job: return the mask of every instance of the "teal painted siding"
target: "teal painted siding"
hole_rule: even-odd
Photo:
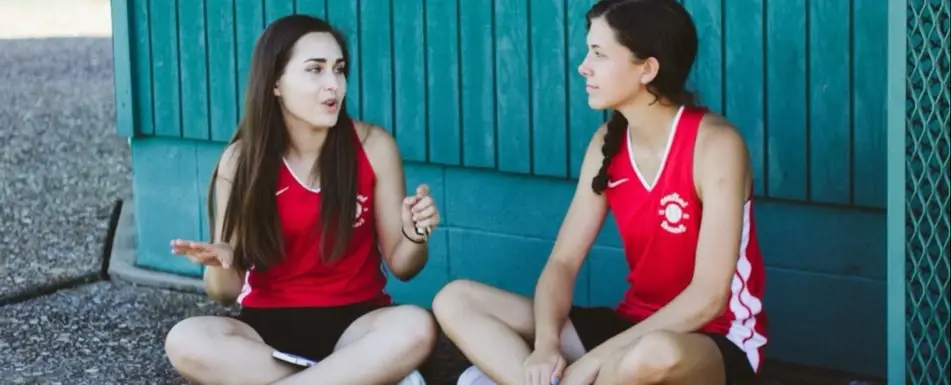
[[[392,282],[389,287],[399,300],[426,305],[438,289],[450,279],[465,277],[492,283],[530,295],[570,199],[587,141],[606,114],[588,109],[583,80],[575,71],[586,53],[583,15],[591,1],[559,0],[256,0],[202,1],[114,0],[116,19],[116,44],[117,131],[132,138],[139,266],[198,276],[202,269],[168,253],[168,240],[178,237],[206,239],[205,192],[212,167],[240,117],[251,49],[268,21],[292,12],[325,16],[347,34],[353,58],[347,105],[352,115],[381,125],[394,134],[407,165],[408,188],[427,182],[442,205],[445,226],[432,236],[430,265],[411,283]],[[772,333],[768,356],[884,376],[885,358],[885,102],[887,1],[758,1],[684,0],[696,21],[702,46],[690,83],[705,104],[736,122],[749,144],[755,174],[756,214],[768,267],[767,305]],[[575,288],[575,303],[608,305],[617,302],[624,288],[624,268],[613,219],[607,221]]]
[[[407,160],[473,167],[540,176],[576,177],[588,138],[606,114],[588,109],[581,77],[575,72],[585,53],[583,15],[591,2],[558,0],[460,0],[438,1],[346,0],[329,2],[313,0],[241,0],[209,2],[114,0],[128,8],[128,51],[131,93],[125,119],[135,122],[135,134],[222,141],[228,138],[238,120],[253,43],[268,22],[286,14],[307,13],[327,17],[347,35],[353,56],[348,104],[351,114],[376,123],[394,133]],[[690,82],[704,104],[732,119],[749,143],[758,195],[779,199],[884,209],[884,110],[885,50],[887,1],[851,2],[847,0],[762,2],[749,0],[723,5],[721,0],[683,0],[695,18],[702,46]],[[125,134],[132,134],[128,122],[122,126]]]

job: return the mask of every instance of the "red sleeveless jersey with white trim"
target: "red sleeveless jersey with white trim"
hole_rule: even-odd
[[[694,152],[698,129],[705,110],[696,108],[681,108],[676,117],[668,140],[666,152],[654,184],[650,184],[636,168],[629,133],[610,163],[608,170],[609,180],[605,195],[619,229],[629,269],[627,279],[630,286],[616,309],[621,316],[634,322],[645,319],[671,301],[687,287],[693,276],[700,224],[702,220],[702,203],[697,195],[694,179]],[[722,334],[746,352],[754,370],[758,370],[762,359],[762,348],[767,342],[766,319],[762,304],[765,273],[755,229],[751,198],[744,206],[739,254],[733,277],[730,298],[723,314],[704,326],[701,330]]]
[[[357,147],[357,209],[352,237],[343,257],[334,264],[326,264],[321,261],[319,247],[320,242],[319,221],[321,198],[320,191],[309,188],[294,175],[285,161],[280,167],[275,196],[285,248],[285,259],[265,272],[250,268],[247,274],[244,287],[237,301],[244,307],[262,308],[277,307],[324,307],[337,306],[361,302],[390,303],[391,299],[385,290],[386,278],[382,263],[381,253],[376,242],[376,233],[374,215],[374,194],[375,176],[371,165],[358,140],[354,134]]]

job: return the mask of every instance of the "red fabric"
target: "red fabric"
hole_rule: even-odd
[[[351,240],[343,258],[333,264],[326,264],[321,261],[319,249],[320,235],[318,228],[321,195],[319,191],[309,189],[296,178],[285,162],[280,166],[278,181],[275,192],[280,223],[283,231],[286,257],[280,264],[270,267],[266,272],[250,269],[239,302],[242,306],[257,308],[280,307],[328,307],[362,302],[391,303],[391,297],[385,292],[386,278],[381,252],[376,242],[374,199],[375,176],[373,169],[355,134],[357,147],[358,177],[357,213]]]
[[[700,122],[705,113],[704,109],[684,108],[679,114],[668,142],[668,150],[653,185],[643,179],[636,170],[628,133],[608,169],[609,181],[606,197],[619,229],[629,270],[627,277],[630,286],[616,309],[621,316],[633,322],[647,318],[680,294],[692,280],[702,213],[702,203],[696,193],[694,173],[694,151]],[[729,301],[723,314],[704,326],[701,330],[722,334],[742,348],[747,354],[754,369],[758,369],[762,355],[762,347],[767,341],[766,320],[762,305],[765,273],[754,224],[751,200],[745,205],[738,259],[733,279]]]

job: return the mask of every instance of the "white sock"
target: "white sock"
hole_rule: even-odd
[[[425,381],[421,374],[417,371],[413,371],[406,377],[397,384],[400,385],[426,385]]]
[[[498,385],[479,369],[473,365],[466,369],[458,378],[457,385]]]

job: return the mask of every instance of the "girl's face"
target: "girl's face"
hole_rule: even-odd
[[[645,90],[646,86],[653,78],[657,71],[651,71],[651,66],[645,65],[650,61],[637,61],[631,51],[616,40],[614,32],[602,16],[591,21],[591,25],[587,35],[588,53],[578,68],[578,72],[586,79],[586,90],[588,94],[588,105],[594,109],[616,109],[638,97]]]
[[[331,33],[309,33],[304,35],[296,42],[286,66],[274,89],[275,94],[281,102],[284,112],[311,126],[325,128],[335,126],[346,93],[347,81],[344,72],[345,65],[341,48]]]

